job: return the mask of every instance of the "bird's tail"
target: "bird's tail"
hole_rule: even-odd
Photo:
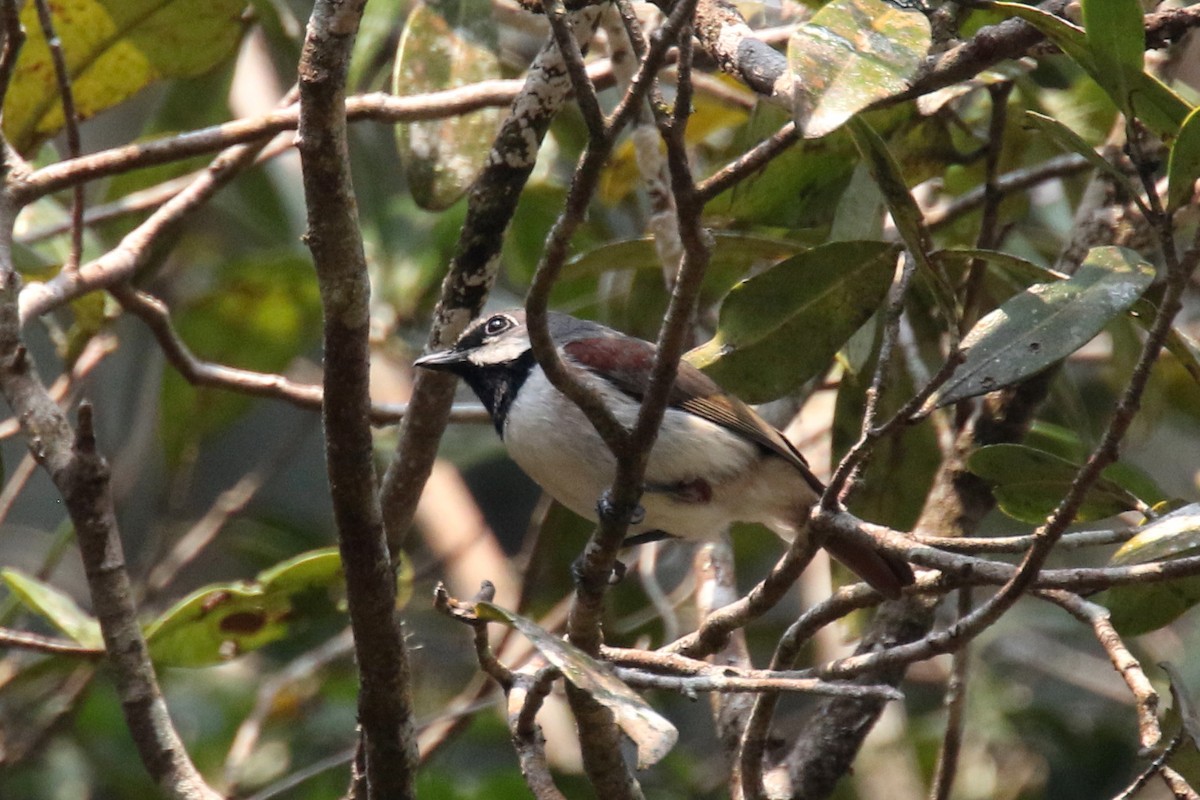
[[[881,594],[890,599],[898,599],[904,587],[914,583],[915,577],[910,565],[902,559],[890,553],[883,552],[864,542],[841,536],[832,536],[824,543],[825,549],[835,558],[855,573]]]

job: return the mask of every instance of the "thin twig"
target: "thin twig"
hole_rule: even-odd
[[[79,158],[81,151],[81,143],[78,120],[71,79],[61,41],[56,32],[48,0],[35,0],[39,23],[48,47],[57,80],[65,127],[69,159]],[[63,270],[72,272],[78,268],[81,258],[83,241],[84,187],[78,183],[73,189],[70,246]]]
[[[1037,595],[1058,605],[1078,620],[1092,628],[1098,642],[1105,651],[1117,672],[1122,677],[1134,699],[1137,712],[1140,744],[1143,751],[1147,753],[1161,744],[1162,734],[1157,717],[1159,697],[1137,659],[1132,655],[1113,626],[1110,611],[1106,608],[1069,592],[1059,591],[1039,591]]]
[[[278,374],[257,372],[199,360],[181,339],[171,323],[169,310],[162,301],[144,292],[133,289],[126,284],[117,284],[108,289],[127,312],[132,313],[144,322],[155,337],[165,357],[187,382],[193,385],[221,388],[243,394],[274,399],[311,411],[320,411],[325,390],[320,385],[297,382]],[[407,415],[408,404],[372,403],[369,414],[372,425],[393,425]],[[479,424],[491,423],[486,410],[474,404],[452,406],[451,417],[455,422]]]
[[[537,800],[566,800],[556,786],[546,758],[544,738],[535,718],[549,692],[558,673],[555,669],[531,664],[515,674],[515,681],[507,694],[507,712],[510,737],[516,751],[521,771],[527,785]]]
[[[0,5],[0,18],[2,18],[4,39],[3,48],[0,52],[0,107],[3,107],[12,78],[17,59],[25,41],[26,35],[20,19],[19,11],[20,3],[16,0],[1,0]]]
[[[87,658],[99,658],[105,655],[104,649],[84,646],[74,642],[6,628],[0,628],[0,648],[14,648],[49,655],[62,655]]]
[[[499,269],[504,234],[514,214],[520,196],[537,161],[538,151],[551,123],[572,89],[558,48],[550,41],[535,58],[493,143],[484,166],[468,192],[467,214],[436,307],[426,346],[436,350],[450,346],[483,307]],[[399,432],[395,454],[383,478],[380,493],[390,549],[397,553],[411,527],[420,493],[432,469],[438,442],[445,428],[457,383],[453,376],[422,369],[415,376],[409,408]],[[589,38],[599,10],[587,8],[574,15],[574,31],[584,42]]]
[[[992,184],[992,195],[999,198],[1029,189],[1047,181],[1078,174],[1091,168],[1091,164],[1082,156],[1072,152],[1054,157],[1036,165],[1025,167],[997,176]],[[986,185],[969,190],[943,206],[931,208],[926,215],[926,224],[931,231],[935,231],[982,206],[989,195]]]
[[[141,224],[123,238],[118,245],[103,255],[72,272],[62,272],[44,283],[30,282],[20,292],[20,311],[22,324],[82,295],[126,281],[150,261],[156,251],[154,245],[177,231],[189,214],[205,204],[217,192],[253,163],[268,141],[264,139],[251,144],[235,145],[222,152],[195,181],[160,207]]]
[[[943,702],[947,710],[947,718],[941,747],[939,751],[929,796],[931,800],[948,800],[957,772],[964,733],[970,658],[970,649],[965,647],[954,653],[950,675]],[[957,616],[961,619],[969,614],[972,606],[972,593],[969,587],[958,589],[958,605]]]
[[[794,122],[789,121],[764,141],[755,146],[706,179],[697,184],[697,197],[706,204],[718,195],[759,170],[798,141],[799,135]]]
[[[985,148],[983,193],[984,197],[981,219],[976,239],[976,248],[983,251],[994,248],[1000,243],[999,220],[1000,203],[1003,197],[997,186],[999,165],[1007,122],[1007,103],[1014,84],[1009,80],[988,87],[991,104],[988,132]],[[987,265],[983,259],[971,259],[962,293],[962,312],[959,322],[959,334],[964,335],[977,321],[983,299],[983,282],[986,275]]]
[[[15,186],[14,191],[20,205],[25,205],[45,195],[76,184],[155,165],[177,161],[222,150],[241,144],[263,144],[275,135],[298,128],[299,110],[293,97],[281,107],[263,116],[236,120],[209,127],[131,145],[127,145],[52,164],[33,172]],[[387,123],[409,122],[442,119],[484,108],[509,106],[521,95],[524,84],[522,80],[493,80],[428,94],[400,97],[384,93],[372,93],[346,98],[347,117],[353,121],[372,120]],[[611,68],[605,61],[589,66],[589,75],[601,88],[612,84]]]

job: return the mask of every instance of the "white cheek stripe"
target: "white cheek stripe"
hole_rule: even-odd
[[[481,347],[470,352],[468,356],[471,363],[481,367],[493,366],[505,364],[517,360],[529,347],[528,341],[518,336],[513,336],[486,343]]]

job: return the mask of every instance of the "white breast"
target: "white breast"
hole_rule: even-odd
[[[650,489],[642,498],[645,520],[632,528],[633,532],[659,529],[684,538],[710,539],[719,535],[734,521],[764,522],[785,536],[796,511],[812,502],[812,493],[796,470],[778,457],[765,455],[759,447],[727,429],[677,409],[668,409],[647,466],[645,482]],[[587,519],[596,520],[596,500],[615,478],[615,461],[606,445],[577,407],[552,387],[541,371],[535,369],[518,393],[507,416],[503,438],[511,456],[521,468],[559,502]],[[622,424],[632,426],[639,406],[617,390],[592,381]],[[655,488],[690,483],[702,479],[713,489],[709,502],[688,501]]]

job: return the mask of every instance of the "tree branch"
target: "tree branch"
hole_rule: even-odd
[[[308,215],[307,242],[312,252],[324,309],[324,420],[327,467],[361,682],[358,709],[364,743],[367,798],[413,798],[417,752],[408,655],[396,614],[396,585],[376,492],[369,413],[369,282],[349,170],[345,108],[345,84],[349,59],[365,0],[346,3],[318,0],[310,18],[300,62],[300,111],[298,143]]]
[[[96,450],[90,404],[80,406],[78,433],[72,431],[65,415],[47,392],[21,339],[17,300],[19,279],[12,266],[12,232],[16,208],[6,191],[0,199],[0,389],[20,421],[31,452],[50,476],[62,496],[75,527],[95,614],[99,622],[125,717],[140,757],[150,775],[169,796],[183,800],[215,800],[219,796],[208,787],[190,760],[169,717],[140,627],[115,517],[107,464]]]

